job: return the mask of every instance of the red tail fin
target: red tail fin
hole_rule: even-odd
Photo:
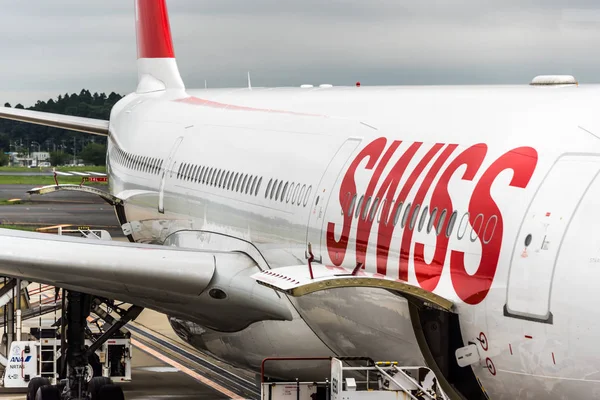
[[[174,56],[174,51],[167,9],[166,0],[135,0],[136,10],[136,23],[138,55],[138,93],[144,93],[170,89],[184,89],[184,85],[181,79]]]
[[[136,16],[137,32],[138,58],[174,58],[174,53],[167,8],[165,0],[136,0]]]

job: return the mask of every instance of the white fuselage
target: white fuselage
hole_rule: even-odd
[[[491,398],[583,398],[600,394],[600,351],[594,344],[599,331],[596,282],[600,282],[600,238],[594,231],[600,220],[600,129],[595,112],[600,99],[600,87],[377,87],[310,89],[229,89],[188,92],[170,91],[127,96],[112,110],[108,154],[111,193],[125,200],[126,220],[134,223],[133,241],[164,243],[173,232],[184,230],[215,233],[248,242],[256,247],[270,268],[305,264],[308,242],[320,263],[353,268],[361,261],[365,269],[410,282],[455,302],[463,341],[477,344],[481,361],[472,368]],[[341,355],[363,355],[406,362],[423,362],[404,299],[382,290],[353,288],[327,291],[289,300],[326,349]],[[204,337],[202,346],[226,358],[250,358],[243,362],[255,366],[257,359],[272,355],[246,349],[242,332]],[[269,330],[261,323],[246,328],[250,330]],[[223,246],[216,241],[207,248]],[[234,353],[248,350],[249,356]]]

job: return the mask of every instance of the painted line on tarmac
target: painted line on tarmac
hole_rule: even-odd
[[[169,365],[177,369],[207,386],[232,399],[243,400],[244,398],[239,396],[209,379],[199,374],[177,362],[161,354],[157,351],[149,347],[137,340],[132,338],[131,343],[138,348]]]
[[[128,329],[143,336],[147,339],[160,345],[180,356],[216,374],[221,378],[232,384],[237,388],[256,395],[256,398],[260,398],[260,392],[256,387],[254,383],[247,380],[226,369],[223,368],[177,345],[172,343],[169,339],[165,340],[156,335],[164,336],[136,322],[132,322],[127,325]]]

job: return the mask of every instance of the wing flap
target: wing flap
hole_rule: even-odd
[[[252,276],[258,283],[292,296],[298,297],[319,291],[338,288],[359,287],[381,288],[397,292],[403,295],[440,308],[446,311],[453,311],[453,302],[438,295],[406,282],[392,279],[386,276],[379,274],[368,273],[361,270],[351,271],[342,267],[312,264],[312,273],[307,265],[284,267],[259,272]]]
[[[57,114],[28,110],[3,107],[0,110],[0,118],[2,118],[41,125],[99,135],[105,136],[109,136],[109,121],[88,118]]]

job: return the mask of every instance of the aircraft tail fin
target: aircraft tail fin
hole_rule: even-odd
[[[135,0],[136,14],[136,24],[138,59],[138,82],[137,93],[146,93],[174,89],[184,90],[185,87],[180,75],[175,58],[167,9],[166,0]]]

